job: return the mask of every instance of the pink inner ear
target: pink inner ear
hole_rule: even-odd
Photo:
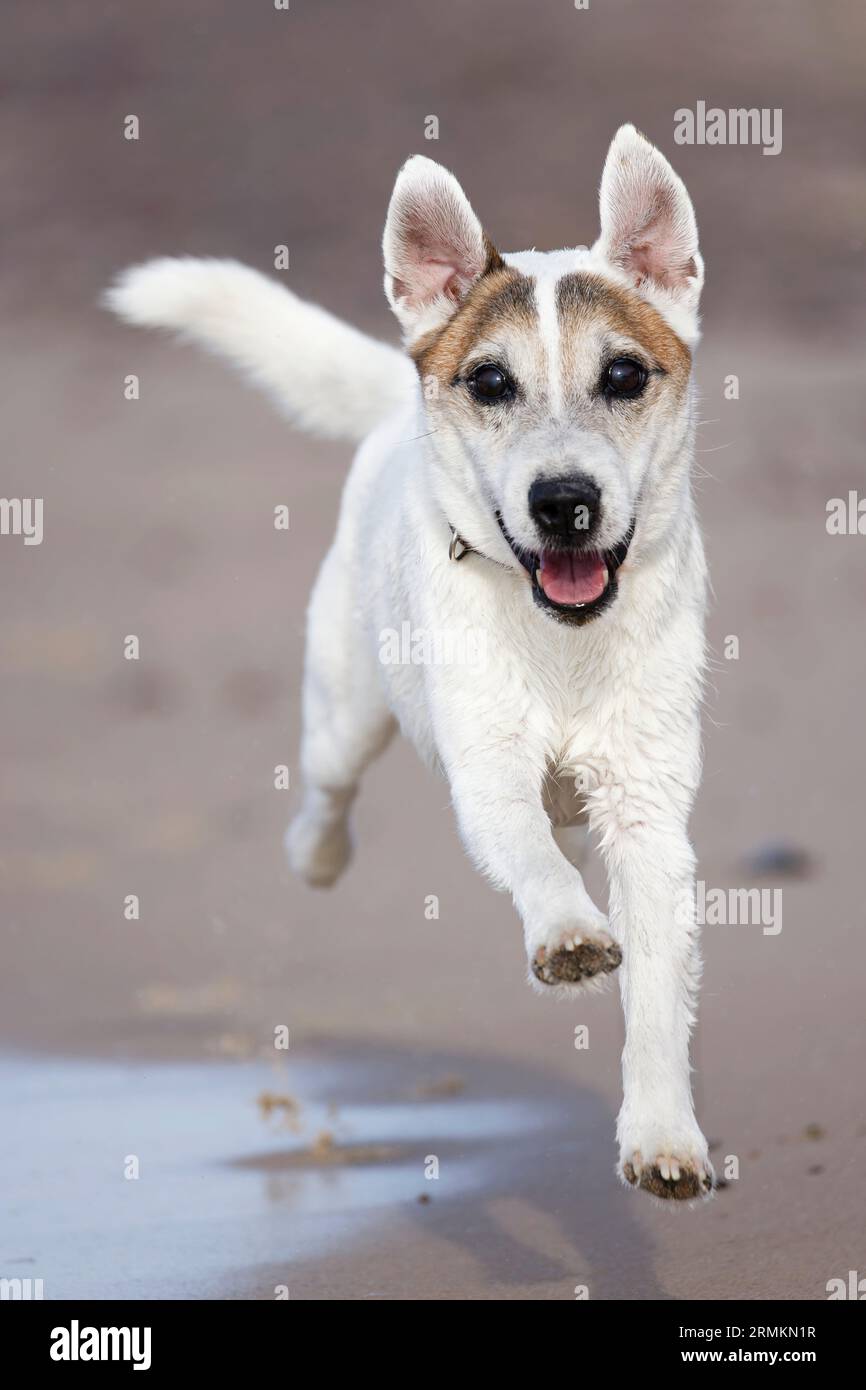
[[[445,294],[452,298],[459,297],[459,286],[457,268],[455,264],[440,260],[431,257],[419,260],[413,265],[411,286],[402,280],[395,280],[395,291],[400,298],[405,298],[409,307],[418,307],[429,302],[441,294]]]
[[[677,247],[674,240],[668,241],[661,237],[657,240],[649,239],[631,246],[623,258],[625,268],[639,281],[649,278],[664,288],[680,288],[697,272],[693,258],[682,264],[676,264]]]
[[[394,269],[394,291],[408,308],[419,309],[443,294],[454,301],[461,299],[483,270],[484,245],[481,232],[470,210],[460,207],[450,188],[428,190],[421,196],[402,207],[398,224],[398,240]]]
[[[672,291],[682,289],[697,272],[695,260],[696,234],[687,195],[679,193],[670,171],[659,170],[654,159],[650,159],[648,168],[632,162],[613,179],[610,198],[611,220],[608,243],[611,259],[627,273],[635,285],[648,282]]]

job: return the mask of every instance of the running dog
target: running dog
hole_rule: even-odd
[[[350,858],[349,814],[364,769],[385,747],[396,725],[447,778],[464,846],[496,887],[510,891],[523,924],[530,982],[540,991],[567,997],[619,968],[626,1029],[618,1136],[622,1179],[659,1197],[683,1200],[709,1195],[715,1181],[691,1095],[689,1046],[700,967],[694,900],[694,858],[687,825],[699,778],[706,571],[690,482],[695,416],[692,374],[703,273],[695,215],[686,189],[663,156],[628,124],[617,132],[605,161],[600,192],[600,235],[592,247],[504,255],[494,247],[453,175],[426,157],[411,157],[397,176],[384,231],[385,292],[403,331],[404,352],[374,341],[250,269],[228,260],[161,259],[126,271],[108,295],[110,307],[129,323],[171,329],[231,360],[270,393],[299,427],[360,443],[343,495],[336,536],[319,573],[310,604],[303,702],[303,804],[286,837],[290,864],[312,885],[331,885]],[[381,638],[408,625],[411,632],[444,634],[475,649],[483,633],[483,661],[382,661]],[[588,896],[579,868],[585,835],[596,837],[609,877],[608,917]]]

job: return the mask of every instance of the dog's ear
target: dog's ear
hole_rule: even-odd
[[[386,296],[409,339],[444,324],[482,274],[503,264],[487,237],[456,178],[440,165],[424,156],[414,156],[401,168],[391,197],[383,238]]]
[[[600,200],[601,234],[595,248],[612,267],[625,274],[640,294],[662,309],[681,309],[694,316],[695,330],[697,325],[696,313],[703,280],[703,262],[698,249],[698,232],[694,210],[686,188],[663,155],[630,124],[619,128],[609,149],[601,181]]]

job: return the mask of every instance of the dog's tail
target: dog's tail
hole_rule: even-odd
[[[403,353],[362,333],[256,271],[233,260],[182,258],[162,258],[125,270],[104,296],[105,305],[124,320],[135,325],[169,329],[229,360],[269,394],[296,425],[323,436],[358,441],[391,412],[409,400],[416,379],[413,365]]]

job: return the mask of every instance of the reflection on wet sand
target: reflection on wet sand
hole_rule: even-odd
[[[296,1106],[290,1130],[278,1107],[260,1105],[273,1072],[265,1063],[152,1064],[11,1057],[2,1062],[3,1106],[15,1111],[17,1123],[2,1123],[3,1172],[16,1175],[0,1251],[1,1274],[23,1260],[44,1280],[45,1298],[169,1297],[274,1298],[282,1285],[292,1298],[574,1298],[576,1286],[586,1285],[592,1297],[665,1296],[653,1281],[648,1244],[594,1139],[611,1131],[612,1117],[596,1096],[509,1061],[420,1052],[383,1045],[342,1043],[307,1047],[283,1067]],[[459,1090],[429,1081],[431,1074],[460,1077]],[[413,1286],[404,1282],[408,1241],[412,1247]]]

